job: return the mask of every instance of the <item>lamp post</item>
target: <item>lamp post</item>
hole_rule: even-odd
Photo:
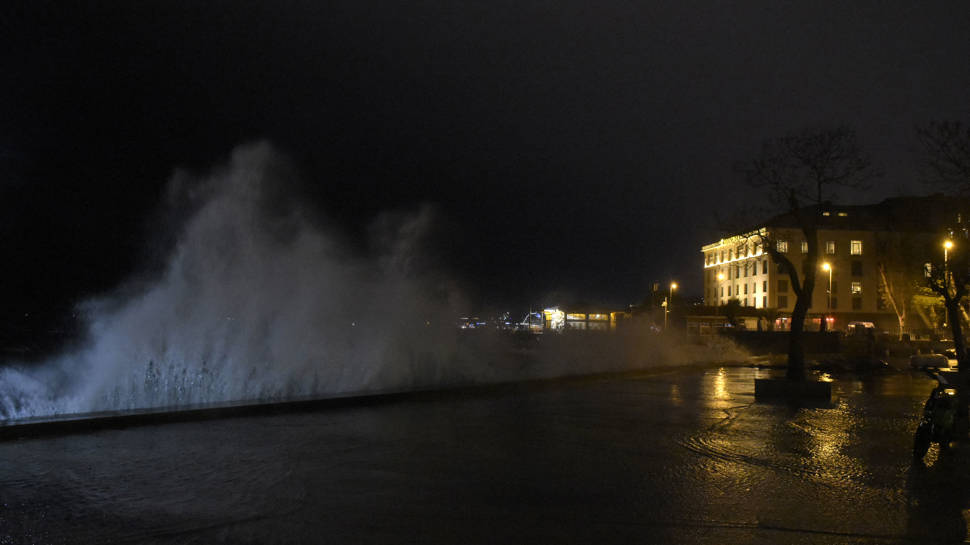
[[[828,297],[827,308],[829,312],[831,312],[832,306],[832,267],[830,263],[824,262],[822,265],[822,269],[828,272],[828,291],[827,289]],[[822,330],[827,330],[827,316],[823,316],[823,321]]]
[[[664,319],[665,317],[664,326],[665,331],[668,326],[668,317],[672,300],[672,295],[673,291],[677,289],[678,286],[676,282],[672,282],[669,288],[669,292],[667,300],[666,299],[665,304]]]
[[[943,242],[944,254],[944,278],[945,288],[949,294],[950,278],[948,268],[948,252],[952,249],[954,245],[952,241],[948,239]]]

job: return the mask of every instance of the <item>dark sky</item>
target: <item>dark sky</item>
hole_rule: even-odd
[[[378,211],[435,202],[441,217],[440,256],[481,306],[513,303],[555,303],[554,298],[624,304],[642,299],[653,280],[680,279],[689,292],[700,292],[700,246],[720,236],[715,215],[757,198],[732,175],[731,163],[755,156],[762,140],[812,124],[850,124],[887,176],[863,200],[927,190],[916,181],[912,127],[934,119],[970,119],[970,9],[965,2],[648,2],[644,1],[336,2],[167,1],[159,2],[6,3],[0,10],[0,113],[0,250],[4,263],[0,300],[5,313],[60,307],[80,296],[110,288],[152,259],[146,243],[162,189],[176,167],[204,169],[224,161],[234,146],[265,137],[292,157],[310,185],[308,197],[348,232],[359,231]]]

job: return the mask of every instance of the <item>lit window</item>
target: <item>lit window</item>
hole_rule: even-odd
[[[802,241],[801,244],[801,253],[806,254],[808,253],[808,245],[807,241]]]
[[[822,215],[827,217],[831,215],[831,212],[827,211],[823,211],[822,214]]]
[[[862,283],[859,281],[855,281],[851,282],[851,293],[855,295],[863,293],[862,292]]]
[[[846,217],[848,216],[847,212],[838,212],[837,216],[838,215],[840,217]]]
[[[784,240],[778,240],[777,243],[777,251],[780,253],[787,253],[788,251],[788,241]]]
[[[825,253],[831,255],[832,255],[836,253],[836,249],[835,241],[826,241],[825,246]]]
[[[862,255],[862,246],[863,244],[861,240],[851,240],[850,243],[850,255]]]
[[[924,264],[924,276],[929,279],[932,275],[932,264],[928,262]]]

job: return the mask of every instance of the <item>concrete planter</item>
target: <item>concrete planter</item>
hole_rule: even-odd
[[[793,381],[783,378],[778,379],[755,379],[755,400],[780,400],[784,399],[799,400],[806,400],[831,402],[831,382],[822,382],[810,380],[800,381]]]

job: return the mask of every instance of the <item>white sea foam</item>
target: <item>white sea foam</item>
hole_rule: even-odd
[[[461,299],[446,277],[421,264],[422,238],[433,219],[430,209],[380,217],[372,226],[367,251],[351,251],[303,206],[288,182],[286,160],[267,143],[237,148],[228,164],[201,180],[179,174],[172,181],[173,202],[189,203],[187,215],[164,271],[138,289],[119,289],[117,293],[81,304],[89,332],[87,344],[37,367],[10,367],[0,371],[0,417],[9,418],[246,400],[272,400],[353,392],[402,390],[617,370],[725,357],[720,351],[705,348],[693,355],[648,336],[562,338],[536,346],[516,344],[508,335],[484,334],[471,339],[459,337],[452,319],[459,314]]]

